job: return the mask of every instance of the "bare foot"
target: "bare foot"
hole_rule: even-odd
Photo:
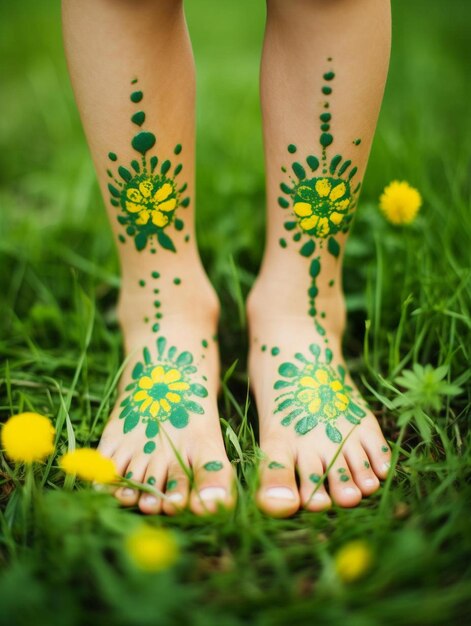
[[[183,277],[177,281],[162,278],[155,271],[135,290],[123,288],[120,313],[129,362],[120,384],[120,395],[103,434],[99,447],[101,452],[115,461],[120,475],[153,487],[157,494],[141,493],[133,488],[119,488],[115,495],[125,507],[138,505],[142,512],[149,514],[173,514],[188,506],[196,514],[214,512],[219,506],[230,507],[234,504],[232,468],[225,451],[218,418],[217,395],[219,380],[219,361],[216,337],[218,306],[211,288],[197,277]],[[142,323],[147,311],[155,306],[153,291],[162,291],[172,303],[165,315],[165,330],[152,331],[150,322]],[[165,498],[159,497],[158,492],[164,492]],[[157,284],[159,289],[148,289]]]
[[[334,321],[330,327],[325,324],[319,333],[308,315],[294,315],[290,307],[284,307],[269,288],[259,282],[250,296],[248,311],[251,330],[251,343],[249,365],[250,379],[257,402],[260,426],[260,444],[264,457],[261,467],[259,491],[257,497],[260,508],[270,515],[282,517],[292,515],[301,507],[316,512],[330,507],[332,502],[343,507],[352,507],[379,488],[380,480],[385,478],[389,467],[390,451],[375,417],[367,407],[347,372],[341,353],[341,331],[343,315],[343,301],[340,294],[334,295],[324,308],[329,310],[329,319]],[[267,304],[277,302],[277,313]],[[291,301],[285,289],[282,298]]]

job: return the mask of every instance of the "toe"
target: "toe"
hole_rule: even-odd
[[[146,487],[150,487],[155,491],[142,493],[139,499],[138,505],[142,513],[150,515],[162,513],[162,494],[164,490],[167,471],[167,464],[162,459],[158,459],[156,454],[151,456],[144,477],[143,482]]]
[[[149,460],[145,458],[141,454],[136,457],[131,458],[129,463],[123,472],[124,477],[139,483],[141,483],[145,474],[146,468]],[[139,498],[140,493],[138,489],[135,489],[129,486],[125,486],[117,489],[114,495],[120,501],[122,505],[128,507],[136,505]]]
[[[385,480],[390,469],[391,459],[391,450],[383,435],[378,425],[375,427],[364,432],[362,437],[361,442],[369,458],[369,461],[375,473],[380,480]]]
[[[359,442],[355,442],[354,444],[348,446],[345,451],[345,455],[355,483],[360,489],[364,497],[376,492],[380,485],[379,479],[372,468],[367,455],[365,451]]]
[[[220,451],[216,451],[210,456],[206,456],[202,459],[197,461],[193,464],[194,480],[194,486],[190,498],[190,507],[193,512],[198,515],[203,515],[216,512],[219,507],[230,508],[234,505],[235,500],[233,486],[234,488],[234,480],[233,469],[225,455]]]
[[[351,473],[344,455],[339,454],[329,471],[328,476],[330,495],[333,501],[338,505],[342,507],[348,508],[356,506],[361,500],[362,494],[360,490],[353,480]]]
[[[189,497],[190,483],[189,474],[190,470],[187,464],[183,467],[177,462],[172,462],[169,467],[165,489],[165,494],[166,498],[163,501],[163,511],[168,515],[173,515],[181,511],[187,506]],[[181,464],[184,464],[183,459]]]
[[[268,515],[275,517],[288,517],[295,514],[298,510],[300,505],[300,497],[296,482],[295,472],[294,459],[286,454],[287,451],[279,446],[265,446],[265,457],[260,466],[260,486],[257,495],[257,502],[260,509]]]
[[[301,505],[306,509],[312,511],[320,511],[331,507],[331,500],[325,488],[325,479],[324,470],[321,458],[317,455],[311,454],[304,454],[300,453],[298,460],[298,466],[300,481],[300,486],[299,490],[301,501]]]

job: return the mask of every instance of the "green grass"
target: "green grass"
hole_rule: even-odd
[[[198,132],[198,235],[205,264],[224,306],[221,334],[224,372],[238,359],[238,364],[225,380],[221,409],[226,444],[241,478],[238,511],[203,520],[188,516],[150,520],[177,530],[184,555],[174,571],[147,576],[133,569],[122,552],[122,539],[139,518],[135,512],[120,510],[111,497],[82,488],[66,489],[56,461],[37,469],[33,505],[24,510],[17,484],[23,480],[22,468],[15,470],[2,456],[0,470],[0,623],[9,625],[49,624],[189,624],[215,626],[310,624],[365,626],[380,624],[453,624],[469,618],[471,543],[469,525],[471,493],[468,419],[470,414],[470,299],[469,238],[471,227],[469,168],[471,121],[468,113],[469,3],[394,2],[394,50],[389,82],[354,231],[347,249],[345,280],[350,317],[345,346],[349,364],[394,448],[395,477],[354,511],[335,509],[327,514],[302,514],[284,521],[269,520],[257,511],[250,496],[255,487],[254,407],[247,395],[243,299],[255,277],[262,253],[264,186],[258,91],[258,60],[263,32],[263,3],[245,0],[229,3],[195,0],[187,5],[199,71]],[[68,81],[62,50],[58,3],[3,3],[0,36],[4,75],[0,121],[4,145],[0,157],[0,246],[1,334],[0,407],[3,418],[26,409],[52,416],[59,432],[59,454],[75,439],[77,446],[96,443],[111,405],[122,352],[115,311],[119,280],[116,254]],[[395,229],[378,214],[377,197],[392,178],[409,180],[425,197],[421,215],[410,229]],[[339,583],[332,564],[338,547],[357,537],[371,542],[376,563],[364,579],[348,586]],[[397,376],[419,364],[433,367],[407,380]],[[448,395],[450,383],[461,386],[459,395]]]

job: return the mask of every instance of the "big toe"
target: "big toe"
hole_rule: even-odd
[[[257,494],[257,503],[260,509],[268,515],[275,517],[288,517],[296,513],[300,506],[300,497],[296,482],[294,460],[287,455],[285,450],[275,444],[274,446],[264,446],[265,457],[260,467],[260,485]]]
[[[194,484],[190,497],[190,507],[193,512],[198,515],[204,515],[214,513],[221,508],[229,509],[233,507],[235,503],[234,480],[234,472],[232,467],[225,454],[222,451],[216,450],[212,452],[205,451],[205,456],[200,459],[195,460],[193,464]]]

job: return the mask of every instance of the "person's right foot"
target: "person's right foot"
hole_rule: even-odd
[[[197,514],[213,512],[220,506],[229,507],[234,504],[232,468],[225,451],[218,418],[217,397],[219,382],[219,363],[216,336],[218,303],[206,279],[195,272],[180,273],[177,280],[152,272],[145,278],[123,287],[120,306],[120,315],[129,363],[120,382],[120,395],[99,444],[100,451],[115,461],[119,474],[165,493],[165,498],[129,488],[119,488],[115,495],[124,506],[138,505],[142,512],[149,514],[165,513],[172,514],[188,505]],[[161,297],[167,304],[163,318],[158,317],[159,330],[154,332],[148,317]]]

